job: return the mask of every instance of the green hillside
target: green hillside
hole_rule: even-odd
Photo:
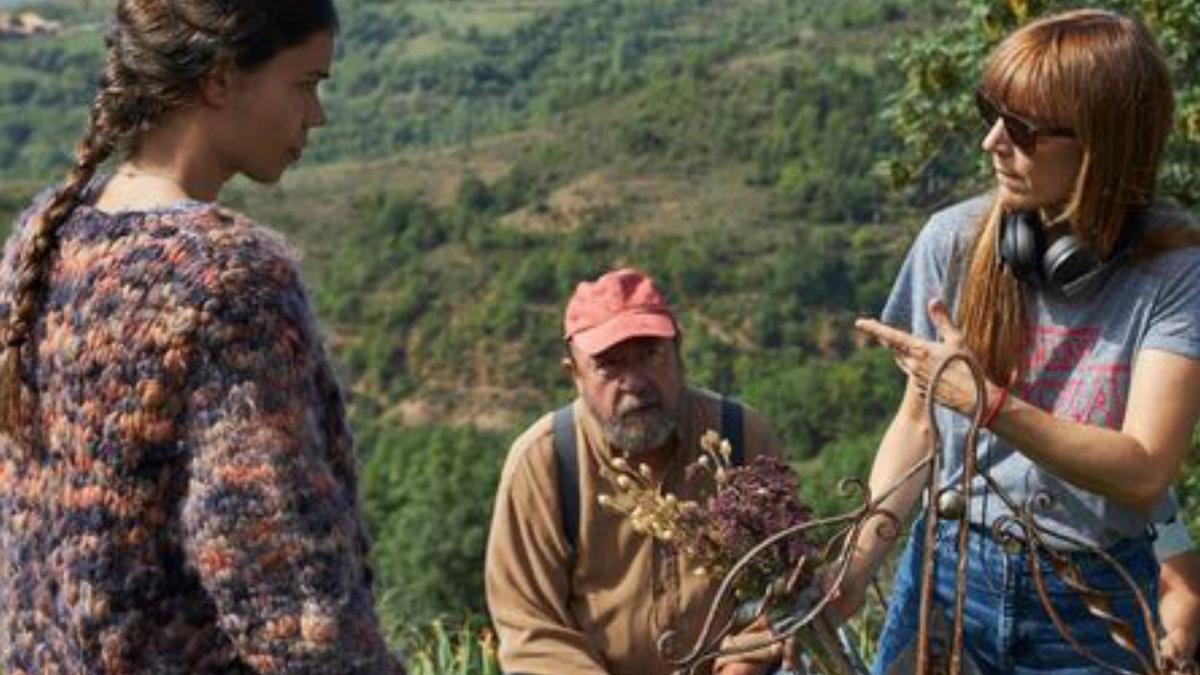
[[[575,282],[618,264],[638,264],[662,279],[682,313],[690,379],[704,386],[736,393],[771,416],[798,459],[875,432],[895,400],[899,378],[883,353],[856,349],[849,323],[855,313],[876,311],[918,218],[891,200],[872,172],[877,158],[896,146],[876,109],[899,77],[878,57],[895,37],[914,29],[926,8],[866,0],[828,5],[798,0],[588,0],[576,2],[344,2],[342,40],[327,97],[331,124],[319,132],[303,164],[272,189],[237,183],[224,195],[228,203],[283,230],[304,254],[304,270],[348,387],[364,470],[365,505],[375,533],[384,612],[393,628],[481,609],[479,570],[492,492],[507,443],[525,424],[571,395],[559,368],[561,307]],[[0,43],[2,91],[27,90],[23,99],[0,99],[0,123],[11,146],[0,151],[1,207],[11,213],[65,160],[74,121],[67,111],[86,97],[87,71],[97,63],[96,36],[69,35],[40,43]]]
[[[878,57],[890,41],[914,27],[922,9],[871,0],[843,3],[834,12],[807,0],[605,0],[596,2],[348,2],[343,5],[342,42],[327,96],[332,124],[320,131],[304,164],[275,189],[238,184],[226,194],[227,202],[285,231],[306,255],[305,270],[353,390],[363,424],[447,422],[510,431],[568,393],[558,370],[558,313],[574,282],[616,264],[640,264],[665,280],[684,315],[692,377],[704,385],[739,391],[772,414],[802,456],[857,426],[850,419],[831,428],[827,410],[805,412],[827,371],[853,362],[848,317],[877,309],[916,220],[892,203],[872,170],[894,144],[876,109],[897,80]],[[66,158],[65,131],[40,123],[86,95],[86,75],[37,78],[38,68],[98,59],[99,48],[72,34],[61,39],[0,45],[15,74],[0,90],[33,89],[21,104],[10,99],[0,112],[30,126],[12,161],[0,162],[0,175],[10,175],[0,208],[12,211]],[[800,392],[785,372],[801,367],[815,379],[811,392]],[[889,389],[895,384],[888,363],[875,363]],[[771,373],[789,386],[766,385],[757,372]],[[861,415],[876,422],[882,408]]]
[[[877,436],[899,397],[901,378],[883,350],[863,348],[850,327],[853,316],[878,312],[912,235],[929,212],[981,187],[972,148],[976,132],[959,103],[939,134],[941,155],[909,190],[893,190],[882,180],[925,151],[894,132],[914,94],[913,53],[897,48],[934,27],[962,24],[972,3],[940,0],[344,0],[338,57],[325,92],[330,119],[299,166],[274,188],[234,182],[222,200],[283,231],[304,255],[303,269],[350,395],[352,419],[364,463],[362,486],[373,533],[384,615],[395,637],[440,615],[458,620],[483,610],[480,573],[491,497],[507,443],[536,416],[571,397],[559,368],[561,307],[576,282],[618,264],[640,265],[663,282],[682,315],[688,376],[697,384],[735,394],[768,415],[805,471],[807,496],[822,510],[839,508],[828,488],[832,476],[864,473]],[[0,216],[7,222],[36,190],[65,166],[101,56],[97,21],[112,4],[47,1],[42,10],[69,23],[64,36],[0,43]]]

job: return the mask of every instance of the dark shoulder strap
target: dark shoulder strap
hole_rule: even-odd
[[[730,442],[732,449],[731,462],[733,466],[742,466],[744,459],[743,408],[734,400],[727,397],[721,397],[721,436]]]
[[[571,403],[553,413],[553,448],[555,453],[559,488],[558,493],[560,514],[564,536],[570,555],[574,556],[578,539],[580,510],[579,468],[573,409]]]

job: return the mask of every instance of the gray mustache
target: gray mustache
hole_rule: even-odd
[[[661,400],[657,397],[647,397],[639,399],[626,399],[619,404],[616,411],[618,416],[624,416],[638,411],[657,409],[661,408]]]

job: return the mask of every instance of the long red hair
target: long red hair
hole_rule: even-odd
[[[1082,162],[1070,197],[1057,222],[1067,222],[1076,236],[1104,259],[1114,252],[1130,210],[1148,207],[1154,200],[1158,166],[1172,122],[1174,99],[1165,59],[1150,33],[1133,19],[1103,10],[1075,10],[1046,17],[1020,28],[998,45],[985,61],[981,87],[988,97],[1050,126],[1072,128],[1082,148]],[[999,264],[994,247],[1004,209],[997,199],[983,219],[974,236],[957,315],[969,348],[978,356],[991,380],[1006,385],[1019,376],[1029,323],[1024,286]],[[1156,234],[1141,239],[1138,249],[1168,248],[1179,244],[1178,238]]]

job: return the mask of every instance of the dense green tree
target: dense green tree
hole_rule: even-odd
[[[508,444],[503,436],[473,430],[437,427],[405,428],[386,422],[361,421],[359,444],[367,458],[362,474],[362,493],[368,525],[375,543],[373,559],[381,590],[380,609],[394,635],[404,625],[426,623],[438,617],[453,617],[456,621],[466,614],[484,612],[482,577],[484,548],[495,489]]]

